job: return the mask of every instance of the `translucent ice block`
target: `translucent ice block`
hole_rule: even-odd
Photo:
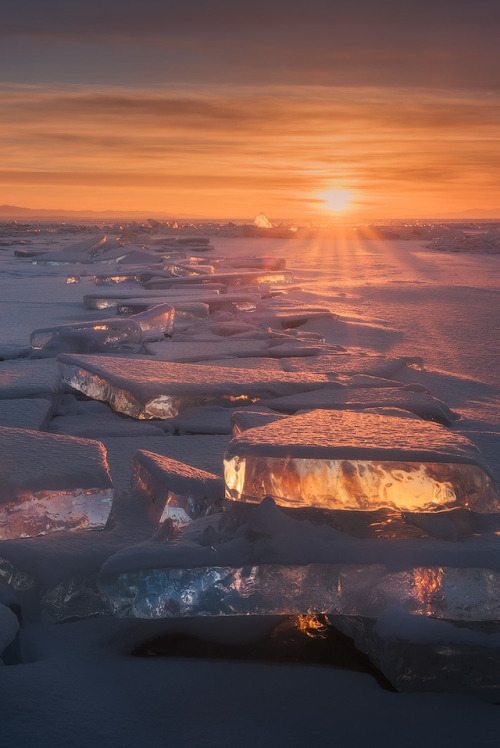
[[[113,318],[94,322],[75,323],[73,324],[35,330],[31,335],[30,342],[33,349],[54,352],[70,351],[75,352],[100,352],[125,350],[131,352],[137,352],[140,348],[143,336],[140,324],[136,320],[122,318],[118,319]]]
[[[231,405],[248,403],[280,393],[295,392],[321,385],[328,381],[326,376],[236,369],[192,364],[174,364],[169,362],[97,356],[74,356],[63,353],[59,358],[64,380],[73,387],[94,399],[106,401],[116,410],[140,419],[159,418],[171,418],[188,407],[205,404]]]
[[[92,529],[104,527],[110,512],[113,492],[107,465],[105,449],[99,442],[12,428],[0,428],[0,473],[2,480],[0,487],[0,538],[26,537],[57,530]]]
[[[113,489],[76,489],[72,491],[35,491],[23,498],[19,496],[14,501],[0,507],[0,539],[31,537],[59,530],[101,529],[105,526],[110,512],[113,494]]]
[[[148,503],[148,512],[152,520],[162,522],[169,518],[177,525],[182,525],[192,520],[221,510],[224,493],[224,484],[222,479],[212,474],[179,462],[173,459],[139,449],[135,454],[132,463],[133,474],[132,481],[133,487]]]
[[[134,315],[129,320],[134,322],[139,325],[143,333],[143,339],[151,339],[170,335],[173,333],[175,312],[174,308],[169,304],[158,304],[146,310]]]
[[[347,411],[337,412],[316,410],[304,415],[294,416],[243,432],[229,444],[225,457],[226,498],[241,501],[259,502],[266,496],[270,496],[280,505],[295,508],[309,507],[336,510],[373,510],[388,508],[412,512],[436,512],[460,507],[477,512],[499,512],[500,500],[494,481],[476,449],[468,440],[453,434],[441,427],[420,420]]]
[[[100,577],[100,585],[110,602],[114,614],[122,617],[161,618],[193,616],[326,614],[377,617],[396,601],[406,612],[461,621],[497,621],[500,613],[500,574],[489,569],[417,568],[404,572],[410,585],[402,599],[397,599],[402,587],[400,579],[381,564],[367,564],[356,566],[348,564],[318,563],[303,564],[256,563],[248,565],[146,568],[130,571],[114,571],[105,564]],[[436,574],[440,575],[441,594],[436,596],[434,588]]]

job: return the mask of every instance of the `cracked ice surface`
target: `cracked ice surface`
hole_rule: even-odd
[[[103,528],[109,515],[113,493],[103,445],[98,442],[25,430],[1,427],[0,435],[0,539],[26,537],[57,530]]]
[[[434,512],[460,507],[477,512],[499,512],[500,499],[492,476],[474,446],[466,439],[433,424],[413,419],[345,411],[341,412],[318,410],[245,431],[230,442],[225,457],[226,498],[241,501],[259,502],[266,496],[271,496],[281,505],[295,508],[312,507],[337,510],[373,510],[391,508],[413,512]]]
[[[327,375],[315,374],[255,371],[186,364],[173,364],[168,362],[95,356],[78,356],[63,354],[58,357],[64,381],[76,389],[94,399],[108,402],[115,410],[140,419],[160,418],[164,419],[176,416],[180,411],[192,406],[204,404],[237,404],[307,390],[327,384],[329,380]]]

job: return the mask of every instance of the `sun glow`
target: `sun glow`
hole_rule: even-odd
[[[353,195],[349,190],[334,189],[328,190],[318,194],[318,198],[322,201],[321,209],[331,212],[343,212],[349,208],[353,200]]]

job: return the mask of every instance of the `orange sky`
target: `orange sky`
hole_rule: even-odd
[[[114,69],[110,50],[115,49],[116,61],[133,58],[137,37],[127,44],[108,40],[107,66],[99,73],[78,61],[78,45],[94,43],[91,24],[85,40],[76,40],[70,54],[64,28],[49,31],[34,24],[29,40],[13,23],[6,43],[38,45],[42,53],[28,65],[20,60],[0,86],[0,203],[34,208],[143,211],[174,216],[251,217],[262,211],[272,217],[319,218],[325,213],[324,191],[341,190],[352,194],[351,206],[341,217],[446,217],[477,209],[494,211],[499,208],[500,154],[499,148],[500,96],[483,71],[462,86],[449,60],[451,50],[444,45],[441,66],[445,73],[418,80],[417,70],[398,49],[405,71],[398,77],[394,59],[386,64],[380,47],[368,45],[361,63],[352,51],[351,68],[345,54],[343,73],[326,82],[316,69],[303,63],[288,80],[278,59],[265,80],[262,68],[258,84],[252,79],[259,62],[235,72],[231,81],[215,65],[209,32],[184,53],[212,67],[205,76],[186,67],[182,73],[149,74],[154,64],[143,57],[140,81],[126,83]],[[439,73],[439,60],[429,52],[421,59],[424,67],[433,59]],[[339,85],[364,65],[353,85]],[[276,49],[288,54],[287,44],[276,40]],[[221,48],[230,62],[236,51]],[[101,39],[95,55],[103,54]],[[182,74],[191,79],[178,82]]]

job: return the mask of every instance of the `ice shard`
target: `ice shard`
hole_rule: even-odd
[[[113,492],[103,445],[98,442],[20,429],[0,427],[0,539],[32,536],[58,530],[91,529],[101,528],[106,524],[110,511]]]
[[[346,411],[317,410],[246,431],[231,441],[225,455],[226,498],[240,501],[258,502],[269,495],[280,505],[292,508],[312,508],[332,510],[371,511],[386,508],[411,512],[438,512],[459,507],[479,513],[496,513],[500,511],[500,498],[492,475],[476,449],[468,440],[434,424],[414,419]]]
[[[174,417],[185,408],[203,404],[228,405],[243,404],[282,394],[295,392],[326,384],[329,379],[324,375],[315,375],[260,371],[244,371],[236,369],[189,364],[173,364],[169,362],[98,356],[78,356],[63,354],[58,357],[64,381],[76,389],[94,399],[108,402],[117,411],[142,419]]]
[[[133,457],[132,466],[133,471],[132,486],[147,502],[149,516],[155,521],[160,523],[168,519],[176,525],[183,525],[192,520],[221,510],[224,496],[224,483],[222,478],[167,457],[143,450],[138,450]]]

